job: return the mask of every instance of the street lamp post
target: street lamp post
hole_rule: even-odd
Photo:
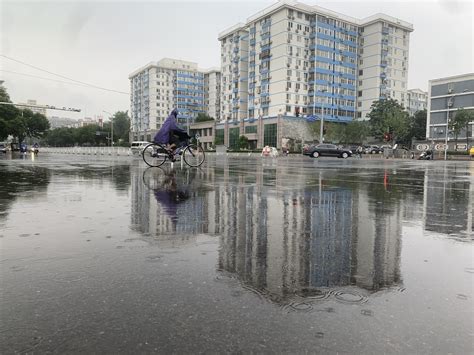
[[[447,112],[446,124],[445,141],[444,160],[447,160],[448,139],[449,123],[449,111],[451,106],[452,108],[454,99],[452,95],[448,100],[447,98],[447,104],[446,108]]]
[[[449,105],[447,108],[447,109],[446,130],[445,135],[444,160],[447,160],[447,156],[448,142],[448,138],[449,120]]]
[[[108,114],[112,116],[110,117],[109,118],[111,122],[111,138],[110,140],[112,148],[114,143],[113,140],[113,114],[104,110],[103,111],[103,112]]]
[[[320,129],[320,143],[323,143],[323,138],[324,120],[324,96],[322,102],[321,106],[322,114],[321,112]],[[327,92],[327,89],[323,89],[322,91],[323,93]]]

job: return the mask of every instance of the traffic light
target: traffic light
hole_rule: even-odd
[[[387,132],[385,133],[384,134],[384,141],[386,142],[391,141],[392,136],[391,133]]]

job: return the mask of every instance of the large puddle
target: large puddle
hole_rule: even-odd
[[[160,168],[147,168],[138,160],[90,160],[86,157],[44,155],[31,159],[0,159],[1,329],[1,353],[20,352],[244,352],[323,352],[378,353],[382,352],[465,353],[472,351],[473,321],[473,245],[474,163],[467,162],[366,161],[293,157],[263,160],[258,157],[210,157],[201,169],[184,168],[178,163]]]

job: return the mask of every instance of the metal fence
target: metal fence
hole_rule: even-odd
[[[64,154],[83,155],[88,155],[111,156],[132,156],[133,154],[129,148],[125,147],[42,147],[40,149],[40,153]]]

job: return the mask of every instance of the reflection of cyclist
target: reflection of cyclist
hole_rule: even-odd
[[[190,180],[184,184],[178,183],[176,177],[176,170],[171,170],[164,173],[165,177],[160,187],[154,190],[154,194],[157,201],[163,208],[163,209],[175,222],[177,219],[177,215],[178,205],[188,200],[191,196],[189,189],[188,190]]]
[[[177,125],[177,118],[178,112],[175,108],[170,114],[163,124],[160,130],[156,134],[154,138],[154,142],[162,145],[168,144],[168,148],[173,154],[176,147],[186,142],[190,138],[186,131]]]

